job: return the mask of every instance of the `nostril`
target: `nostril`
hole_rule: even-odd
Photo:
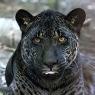
[[[52,62],[48,62],[50,63],[43,63],[49,68],[50,68],[51,71],[53,67],[53,66],[57,64],[58,63]]]

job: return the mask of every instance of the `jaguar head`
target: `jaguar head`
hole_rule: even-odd
[[[35,79],[34,77],[39,77],[37,78],[49,81],[53,80],[58,80],[64,72],[74,61],[77,57],[79,49],[79,39],[80,30],[85,19],[85,11],[79,8],[73,10],[66,16],[58,12],[50,10],[45,11],[41,13],[36,16],[32,16],[31,14],[24,10],[19,10],[16,15],[16,19],[19,25],[22,32],[21,47],[21,56],[24,63],[23,64],[25,70],[21,70],[24,71],[25,71],[27,75],[31,78]],[[33,77],[31,76],[35,76]]]

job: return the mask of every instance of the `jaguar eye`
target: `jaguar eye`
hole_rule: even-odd
[[[38,37],[35,37],[33,40],[34,43],[40,43],[41,41],[42,40]]]
[[[63,37],[59,37],[58,40],[60,43],[63,43],[67,40]]]

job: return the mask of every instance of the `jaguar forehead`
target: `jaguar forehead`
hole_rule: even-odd
[[[45,31],[37,32],[36,36],[41,38],[44,37],[49,37],[47,36],[52,37],[57,37],[62,33],[57,33],[60,31],[56,31],[53,30],[49,31]]]

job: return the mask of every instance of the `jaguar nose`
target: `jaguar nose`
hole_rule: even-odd
[[[44,63],[46,67],[47,66],[50,70],[51,72],[52,70],[52,68],[58,63],[54,62],[50,62],[48,63]]]

